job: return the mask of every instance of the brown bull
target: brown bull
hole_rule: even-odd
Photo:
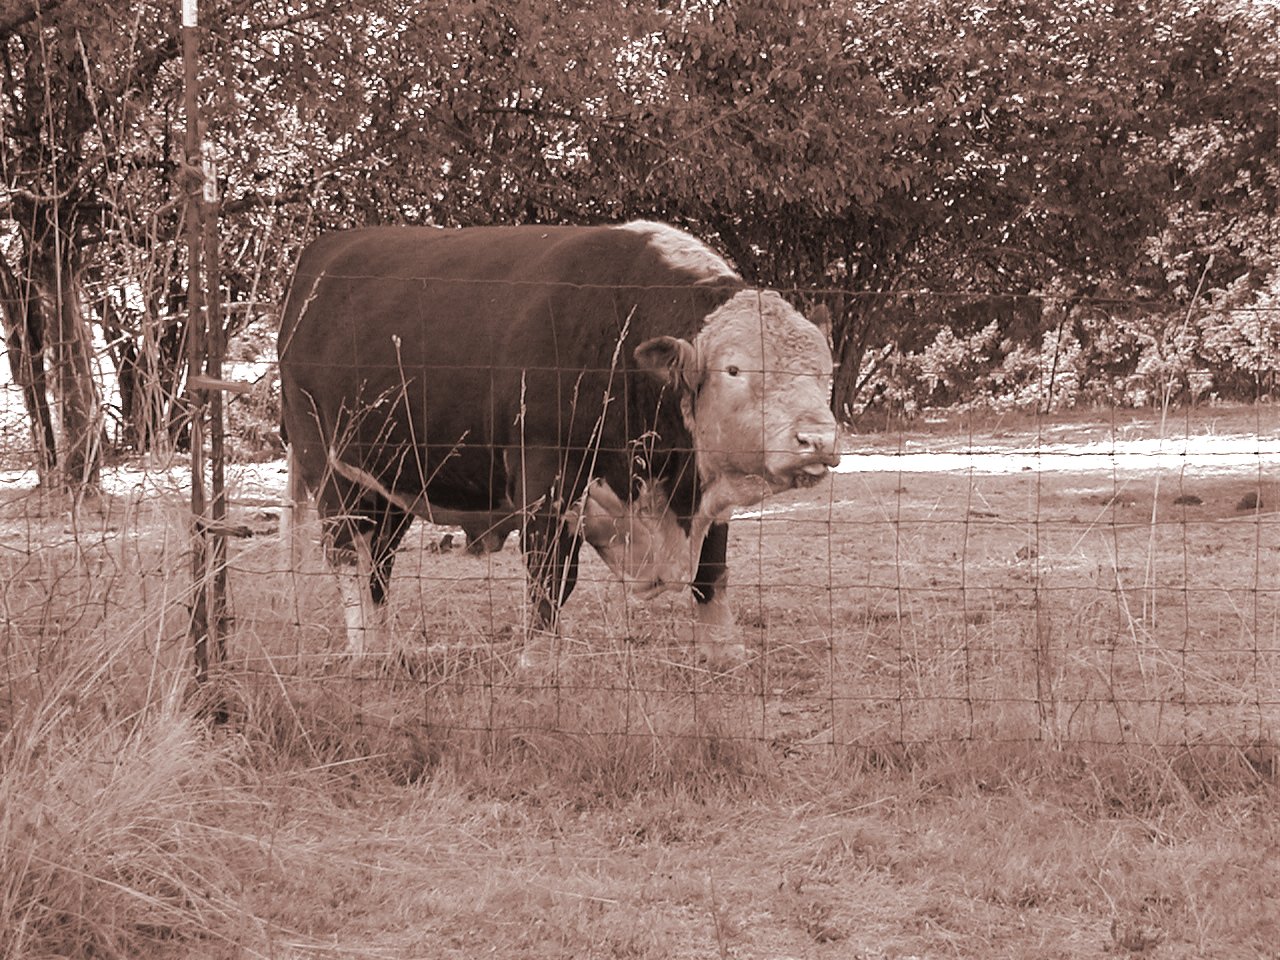
[[[742,655],[725,597],[727,524],[733,511],[781,490],[817,483],[838,460],[835,422],[829,409],[832,361],[824,335],[775,292],[749,288],[723,260],[696,239],[665,225],[641,222],[612,227],[376,228],[329,234],[310,246],[301,258],[281,328],[282,431],[325,520],[327,552],[344,586],[349,651],[363,650],[386,592],[395,550],[421,504],[468,515],[520,516],[536,626],[550,631],[576,582],[578,549],[585,538],[618,574],[647,594],[688,584],[694,599],[696,636],[703,654],[717,660]]]

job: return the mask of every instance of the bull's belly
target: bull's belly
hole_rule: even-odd
[[[511,512],[507,494],[507,479],[500,452],[485,449],[455,448],[429,457],[424,465],[426,477],[420,477],[416,468],[407,476],[402,475],[392,487],[399,493],[407,495],[424,494],[432,507],[441,510],[468,512]]]

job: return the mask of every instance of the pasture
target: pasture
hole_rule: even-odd
[[[1280,940],[1280,830],[1275,817],[1280,691],[1280,431],[1269,408],[1204,409],[1170,419],[1124,413],[1092,419],[957,421],[846,439],[844,470],[812,490],[783,494],[733,522],[730,591],[753,658],[725,674],[701,666],[681,638],[687,597],[633,602],[588,554],[550,666],[534,673],[516,669],[525,587],[516,542],[485,558],[450,549],[442,529],[417,526],[397,561],[386,650],[358,662],[345,661],[338,594],[314,550],[292,571],[273,500],[284,479],[273,464],[232,471],[232,519],[252,535],[231,540],[227,662],[204,687],[192,683],[187,628],[190,558],[181,469],[120,473],[110,495],[73,511],[8,476],[0,502],[0,957],[635,958],[1268,957]]]

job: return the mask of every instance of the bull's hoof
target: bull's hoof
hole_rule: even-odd
[[[364,675],[375,661],[366,651],[354,652],[348,649],[327,651],[319,658],[319,670],[322,675],[329,676],[343,676]]]
[[[517,664],[520,671],[526,673],[539,673],[545,671],[551,662],[551,656],[547,650],[526,648],[521,651]]]
[[[717,622],[708,618],[696,619],[689,623],[688,638],[699,661],[715,672],[724,672],[737,668],[747,661],[749,656],[736,625],[724,609],[714,611],[722,615],[721,621]]]
[[[558,637],[552,631],[532,630],[528,633],[518,660],[519,671],[534,674],[546,672],[553,665],[555,658],[555,648]]]
[[[727,642],[703,641],[696,644],[696,649],[699,660],[712,670],[718,672],[727,672],[740,666],[748,660],[748,654],[746,646],[740,642]]]
[[[382,628],[367,627],[361,629],[348,631],[348,640],[340,654],[342,658],[353,661],[358,661],[388,648]]]

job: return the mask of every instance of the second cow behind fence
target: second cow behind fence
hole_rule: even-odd
[[[695,638],[700,655],[720,666],[745,655],[726,596],[727,522],[735,508],[754,504],[773,492],[815,484],[839,461],[836,424],[829,408],[832,362],[825,335],[775,292],[749,288],[722,258],[694,237],[661,223],[595,227],[368,228],[324,235],[303,252],[286,305],[279,341],[283,432],[302,483],[314,495],[324,524],[326,555],[340,577],[351,654],[373,647],[397,547],[415,515],[431,517],[432,510],[518,520],[534,611],[524,661],[538,661],[555,635],[560,608],[573,590],[582,540],[592,544],[614,572],[646,595],[688,587],[693,596]]]

